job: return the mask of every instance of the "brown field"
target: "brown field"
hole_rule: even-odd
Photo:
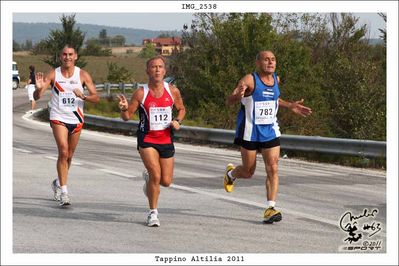
[[[108,57],[86,56],[82,57],[87,63],[84,69],[90,73],[95,83],[99,84],[107,82],[108,68],[107,64],[112,62],[118,64],[119,67],[124,67],[132,73],[133,80],[130,82],[136,82],[145,83],[147,80],[147,76],[145,72],[145,65],[146,59],[138,57],[138,53],[132,52],[134,53],[117,53],[114,55]],[[34,65],[36,69],[36,72],[46,72],[50,70],[50,67],[41,60],[46,56],[42,55],[31,55],[26,52],[15,52],[13,55],[13,60],[17,62],[21,79],[20,87],[24,87],[29,75],[29,65]],[[132,47],[125,47],[128,49]]]

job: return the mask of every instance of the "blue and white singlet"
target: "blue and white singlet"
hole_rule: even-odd
[[[273,72],[274,84],[275,85],[269,86],[262,82],[258,74],[255,71],[252,75],[254,79],[254,90],[252,94],[241,99],[241,108],[237,117],[237,125],[235,138],[247,141],[256,142],[264,142],[272,140],[281,136],[276,116],[278,111],[278,100],[280,93],[278,84],[277,75]]]

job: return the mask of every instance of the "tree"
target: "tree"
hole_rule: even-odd
[[[168,38],[173,37],[170,33],[166,32],[163,32],[156,37],[158,38]]]
[[[99,42],[95,39],[91,39],[86,42],[86,46],[83,50],[81,54],[87,56],[91,55],[92,56],[108,56],[112,55],[112,50],[107,48],[104,48],[97,43]]]
[[[116,63],[110,62],[112,63],[107,63],[108,69],[108,73],[107,80],[112,83],[119,83],[123,82],[125,83],[132,82],[132,73],[131,73],[124,67],[119,67]]]
[[[102,29],[99,34],[99,41],[101,45],[108,47],[110,46],[110,39],[107,35],[107,33],[106,29]]]
[[[156,55],[157,55],[157,53],[153,44],[149,43],[147,43],[141,51],[140,50],[139,56],[143,58],[150,58]]]
[[[341,14],[339,18],[337,14],[332,14],[331,18],[333,26],[333,30],[324,54],[322,63],[324,72],[323,86],[325,93],[325,97],[329,102],[331,110],[330,123],[335,137],[380,140],[385,140],[386,136],[386,74],[381,62],[385,57],[378,59],[374,55],[374,48],[363,41],[366,31],[365,25],[359,28],[356,27],[357,18],[349,14]]]
[[[33,49],[33,47],[32,40],[26,40],[24,45],[23,46],[23,50],[28,51]]]
[[[18,51],[22,50],[21,49],[21,45],[17,42],[14,40],[13,41],[13,52]]]
[[[108,38],[106,29],[102,29],[99,33],[99,39],[104,39]]]
[[[117,35],[111,38],[111,44],[113,47],[118,46],[124,46],[126,41],[125,37],[121,35]]]
[[[41,40],[41,41],[34,45],[32,50],[32,54],[37,55],[42,54],[40,55],[46,54],[44,55],[49,55],[50,53],[47,46],[46,40]]]
[[[386,28],[382,29],[379,29],[379,30],[381,34],[380,36],[384,41],[386,47]],[[382,13],[378,13],[382,18],[385,22],[386,24],[387,18],[386,14]]]
[[[74,28],[76,22],[75,19],[75,14],[69,16],[62,15],[60,19],[62,24],[62,30],[51,30],[49,37],[45,41],[46,48],[50,56],[42,60],[54,68],[60,65],[59,53],[67,43],[72,46],[78,54],[82,48],[85,35],[79,28],[75,29]],[[84,67],[87,63],[79,56],[77,62],[76,60],[76,65],[80,67]]]

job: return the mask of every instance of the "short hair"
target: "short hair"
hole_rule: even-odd
[[[264,52],[269,52],[275,54],[270,50],[262,50],[258,52],[256,56],[256,60],[260,60],[260,54]]]
[[[68,48],[74,49],[74,52],[77,53],[77,52],[76,48],[72,45],[68,43],[65,43],[62,47],[60,51],[60,55],[62,53],[63,49]]]
[[[33,72],[35,71],[35,67],[32,65],[30,65],[29,68],[30,71]]]
[[[162,60],[165,66],[166,66],[166,60],[163,56],[159,55],[157,55],[147,60],[146,65],[147,69],[148,69],[150,62],[151,62],[158,59]]]

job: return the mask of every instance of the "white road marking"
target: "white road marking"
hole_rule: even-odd
[[[200,190],[199,189],[191,188],[174,184],[173,184],[169,187],[172,187],[180,190],[192,192],[200,194],[209,196],[215,198],[222,199],[234,202],[240,203],[257,207],[265,209],[267,208],[267,205],[265,204],[252,201],[228,196]],[[285,209],[284,208],[284,212],[292,214],[297,216],[306,218],[322,222],[327,224],[336,226],[338,225],[337,221],[335,221],[312,215],[302,213]]]
[[[244,199],[234,198],[229,196],[218,194],[197,189],[184,186],[177,185],[172,183],[170,187],[181,190],[185,191],[192,192],[204,195],[209,196],[213,198],[221,199],[234,202],[240,203],[265,209],[266,209],[268,205]],[[337,227],[339,226],[338,221],[328,219],[309,214],[304,213],[291,210],[285,208],[282,210],[286,213],[303,218],[304,218],[320,222]],[[378,234],[384,237],[386,237],[386,233],[382,232]]]
[[[97,169],[100,171],[111,174],[120,176],[128,178],[137,178],[137,176],[133,176],[133,175],[126,174],[111,170],[105,169]]]
[[[57,157],[51,156],[43,156],[48,159],[57,161],[58,159]],[[72,165],[75,165],[80,166],[84,164],[79,162],[73,161],[72,160]]]
[[[27,113],[22,116],[23,119],[32,123],[43,126],[49,126],[49,123],[47,122],[43,122],[31,119],[32,114],[28,113]],[[44,109],[42,108],[43,109],[38,109],[34,111],[34,113],[38,112]]]
[[[13,147],[14,150],[25,153],[32,153],[32,151],[27,150]]]

